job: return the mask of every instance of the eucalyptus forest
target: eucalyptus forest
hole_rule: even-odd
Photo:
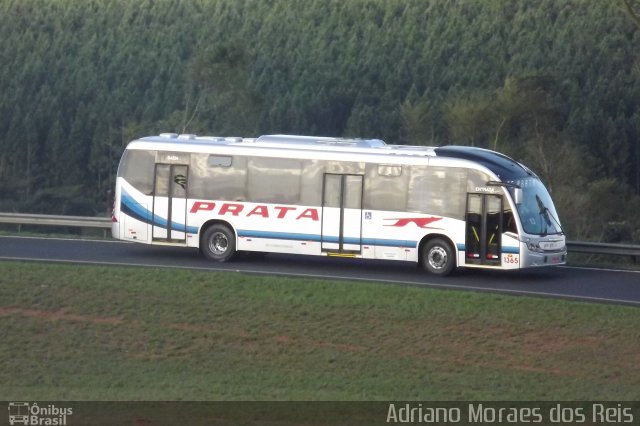
[[[551,190],[569,239],[640,242],[640,28],[634,10],[640,10],[640,1],[605,0],[0,0],[0,211],[103,216],[110,209],[109,199],[123,147],[133,138],[167,132],[249,137],[276,133],[385,139],[387,143],[438,146],[452,144],[490,148],[511,156],[534,170]]]

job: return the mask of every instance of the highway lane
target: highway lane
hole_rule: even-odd
[[[627,304],[640,307],[640,272],[570,267],[555,267],[515,271],[463,270],[449,277],[436,277],[423,272],[421,268],[405,262],[361,260],[306,256],[270,254],[263,257],[247,255],[238,256],[234,261],[224,264],[212,263],[206,260],[193,249],[173,247],[153,246],[115,241],[108,241],[0,236],[0,259],[122,265],[132,265],[234,271],[246,273],[268,274],[366,281],[462,290],[484,291],[507,294],[566,298],[584,301]]]

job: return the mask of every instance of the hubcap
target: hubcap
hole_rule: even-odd
[[[441,269],[445,267],[447,263],[447,254],[445,250],[441,247],[433,247],[428,254],[428,260],[429,264],[433,269],[437,270]]]
[[[224,254],[227,250],[228,246],[228,241],[227,236],[220,232],[216,232],[212,237],[209,242],[209,247],[212,253],[216,255],[220,255]]]

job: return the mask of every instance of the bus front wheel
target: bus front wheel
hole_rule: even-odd
[[[202,252],[208,259],[219,262],[225,262],[231,259],[234,255],[236,251],[235,235],[227,226],[220,224],[214,224],[206,229],[202,238],[201,245]]]
[[[435,238],[426,243],[422,250],[422,257],[421,262],[424,269],[428,272],[436,275],[443,276],[449,275],[455,267],[455,256],[454,251],[449,243],[443,239],[439,238]]]

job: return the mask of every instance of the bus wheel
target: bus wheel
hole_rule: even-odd
[[[235,235],[227,226],[220,224],[214,224],[206,229],[202,238],[201,245],[201,249],[203,253],[208,259],[220,262],[225,262],[231,259],[236,252],[235,245]]]
[[[455,257],[454,252],[449,243],[442,239],[436,238],[426,243],[422,250],[421,259],[423,268],[430,273],[441,276],[449,275],[453,270],[455,266]]]

